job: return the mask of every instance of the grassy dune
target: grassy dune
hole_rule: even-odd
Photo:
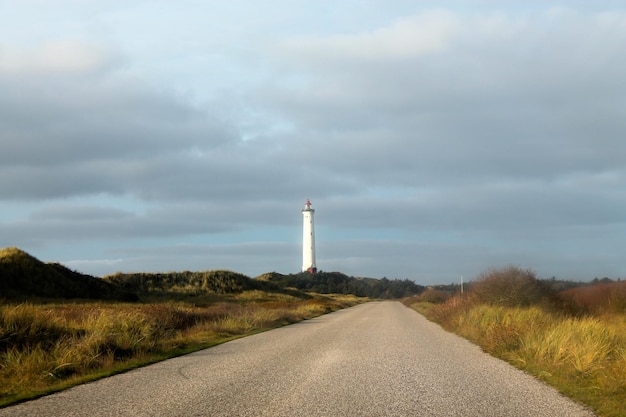
[[[15,247],[0,249],[0,406],[57,390],[89,380],[213,345],[234,338],[317,316],[365,301],[354,295],[389,298],[418,293],[423,289],[410,281],[348,277],[340,273],[328,273],[284,275],[273,272],[253,279],[235,271],[219,270],[154,273],[120,273],[98,278],[72,271],[59,264],[43,262]],[[336,295],[322,295],[318,293],[332,293]]]
[[[316,295],[305,298],[254,290],[223,296],[209,305],[200,307],[184,302],[165,302],[146,304],[92,302],[48,304],[0,304],[0,405],[5,405],[65,388],[69,386],[210,346],[235,338],[317,316],[364,301],[353,296],[324,296]]]
[[[405,299],[405,303],[450,330],[477,343],[488,353],[501,358],[549,383],[568,396],[590,407],[600,416],[626,416],[626,313],[626,283],[619,282],[603,288],[583,287],[560,294],[553,293],[529,271],[508,268],[485,274],[463,297],[457,296],[444,300],[439,298],[436,303],[428,302],[434,294],[423,293],[421,297]]]

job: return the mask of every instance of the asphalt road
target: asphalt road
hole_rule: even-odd
[[[0,410],[0,416],[280,416],[495,416],[499,417],[588,416],[592,414],[535,379],[503,362],[487,355],[474,345],[441,329],[398,302],[372,302],[303,322],[230,342],[219,346],[77,387],[36,400]]]

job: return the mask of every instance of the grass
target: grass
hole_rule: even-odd
[[[487,352],[505,360],[555,387],[568,396],[588,406],[600,416],[609,417],[626,416],[626,314],[623,308],[625,299],[619,297],[623,293],[623,284],[615,285],[615,290],[608,294],[606,288],[596,289],[589,287],[569,292],[563,297],[549,292],[541,282],[534,286],[534,279],[530,271],[524,271],[512,281],[516,291],[509,291],[507,284],[507,274],[518,272],[513,269],[496,271],[474,285],[477,291],[473,290],[463,296],[458,295],[438,304],[430,303],[414,298],[404,300],[405,304],[446,328],[474,342]]]
[[[365,301],[354,296],[329,296],[313,295],[306,300],[285,294],[275,294],[258,291],[243,292],[235,295],[230,294],[201,307],[181,302],[164,302],[144,304],[90,302],[37,305],[33,304],[0,304],[0,407],[60,390],[67,387],[210,346],[235,338],[311,318]]]
[[[589,406],[600,416],[626,416],[624,405],[626,398],[626,317],[616,315],[608,315],[601,317],[565,317],[532,307],[515,308],[479,305],[442,324],[448,329],[477,343],[488,353],[501,358],[551,384],[567,395]],[[428,314],[431,318],[437,317],[436,308],[431,308]]]

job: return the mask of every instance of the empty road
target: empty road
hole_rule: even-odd
[[[0,416],[271,416],[495,416],[499,417],[588,416],[592,414],[545,385],[502,361],[490,357],[474,345],[449,333],[397,302],[372,302],[296,324],[230,342],[219,346],[77,387],[36,400],[0,410]]]

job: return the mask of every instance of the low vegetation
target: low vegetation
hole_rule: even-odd
[[[262,289],[278,290],[276,286],[270,287],[264,286],[262,282],[253,280],[242,274],[233,271],[219,270],[212,271],[193,272],[189,271],[161,273],[118,273],[104,277],[105,281],[118,286],[130,292],[139,294],[157,296],[163,294],[168,296],[175,293],[189,295],[212,293],[217,294],[223,294],[240,292],[245,290]]]
[[[626,281],[579,286],[558,292],[546,281],[538,280],[532,271],[511,267],[489,271],[478,278],[464,294],[451,295],[431,288],[417,297],[405,298],[404,303],[422,313],[445,328],[469,339],[481,346],[486,352],[503,359],[556,387],[565,394],[585,404],[602,416],[625,416],[626,388]]]
[[[223,297],[209,306],[198,307],[182,302],[165,302],[154,304],[107,303],[5,304],[0,306],[0,406],[26,399],[99,377],[214,345],[230,339],[314,317],[364,301],[353,297],[308,296],[300,298],[287,295],[253,291]]]
[[[403,302],[445,327],[479,344],[486,352],[502,358],[558,388],[567,395],[591,407],[601,416],[626,416],[623,405],[626,400],[626,283],[602,279],[586,285],[562,281],[537,279],[532,271],[513,267],[489,271],[465,286],[462,294],[458,285],[424,288],[410,281],[350,277],[338,272],[284,275],[272,272],[253,279],[233,271],[222,271],[116,274],[101,279],[74,272],[59,264],[46,264],[16,248],[0,249],[0,406],[35,397],[87,381],[214,345],[235,338],[306,319],[363,302],[370,298],[403,298]]]
[[[322,295],[284,288],[264,280],[256,280],[232,271],[176,272],[161,274],[117,274],[100,279],[73,272],[58,264],[46,264],[16,248],[0,249],[0,406],[35,397],[87,381],[214,345],[235,338],[311,318],[366,301],[353,295]]]

